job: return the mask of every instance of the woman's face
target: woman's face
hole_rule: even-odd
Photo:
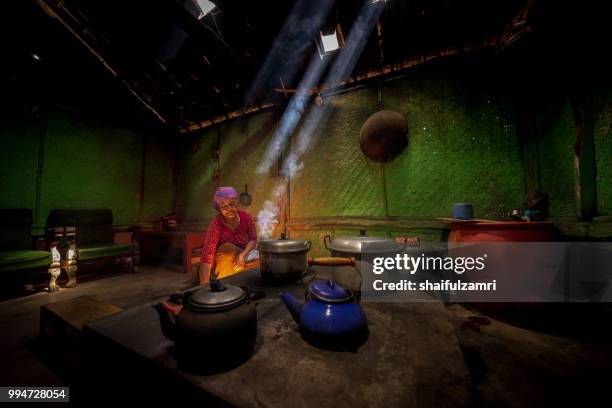
[[[234,218],[237,214],[237,198],[222,198],[217,201],[221,214],[226,218]]]

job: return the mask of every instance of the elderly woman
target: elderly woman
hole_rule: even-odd
[[[207,230],[203,247],[202,260],[203,266],[200,270],[200,284],[204,283],[212,269],[217,278],[226,277],[260,265],[258,259],[247,262],[247,256],[255,248],[257,240],[256,226],[249,213],[237,208],[238,196],[233,187],[219,187],[214,195],[213,206],[219,213],[210,223]]]

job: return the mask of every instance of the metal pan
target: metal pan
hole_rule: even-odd
[[[252,198],[250,194],[248,192],[248,187],[245,183],[245,191],[240,194],[239,199],[240,204],[246,207],[248,207],[252,202]]]

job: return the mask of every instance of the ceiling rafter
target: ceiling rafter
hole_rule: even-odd
[[[329,95],[353,86],[361,86],[367,81],[392,74],[400,74],[409,69],[435,59],[465,53],[475,52],[486,49],[498,49],[516,33],[517,28],[522,29],[528,26],[530,31],[534,28],[527,24],[527,18],[535,0],[527,0],[526,4],[511,21],[502,29],[501,33],[488,36],[480,40],[468,42],[462,46],[448,47],[431,51],[409,56],[395,63],[385,63],[383,47],[382,23],[378,22],[377,27],[378,67],[353,74],[346,79],[324,88],[317,86],[310,89],[307,93],[311,95],[322,93]],[[189,126],[180,128],[179,132],[183,134],[199,130],[212,125],[231,119],[275,106],[275,103],[267,102],[262,105],[255,105],[231,112],[225,115],[218,115],[214,117]],[[285,84],[281,82],[281,88],[275,88],[271,90],[284,95],[297,92],[296,88],[286,88]]]
[[[156,116],[159,121],[164,124],[168,122],[147,100],[145,96],[141,95],[134,89],[132,85],[128,83],[108,61],[105,57],[103,57],[78,31],[87,34],[91,37],[91,30],[73,14],[68,14],[78,28],[72,27],[46,0],[35,0],[35,3],[50,17],[57,20],[66,29],[80,42],[85,46],[88,50],[113,76],[117,77],[130,93],[135,96],[137,100]],[[60,1],[56,6],[65,13],[67,12],[64,2]]]
[[[449,56],[461,53],[472,52],[494,47],[498,44],[498,36],[491,36],[482,41],[468,44],[463,47],[452,47],[406,58],[399,63],[385,64],[379,68],[370,70],[355,74],[346,80],[337,82],[331,86],[325,88],[321,87],[314,87],[306,92],[310,95],[324,92],[328,95],[339,89],[347,86],[358,85],[365,81],[387,75],[393,73],[399,73],[413,67],[420,65],[437,58]],[[187,133],[201,129],[224,121],[225,115],[218,115],[211,119],[205,120],[197,124],[192,125],[180,129],[180,133]],[[227,114],[227,119],[232,119],[244,115],[275,106],[273,103],[268,102],[260,105],[254,105],[244,109],[231,112]],[[297,89],[279,88],[275,88],[274,91],[285,94],[288,93],[296,93]]]

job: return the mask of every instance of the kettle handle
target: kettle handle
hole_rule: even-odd
[[[240,286],[241,289],[244,290],[247,295],[248,301],[253,301],[262,299],[266,297],[266,293],[265,291],[257,290],[251,290],[246,286]]]
[[[164,336],[170,340],[174,341],[176,338],[176,321],[170,312],[170,311],[165,308],[162,303],[158,303],[152,306],[157,311],[159,318],[162,332]]]

